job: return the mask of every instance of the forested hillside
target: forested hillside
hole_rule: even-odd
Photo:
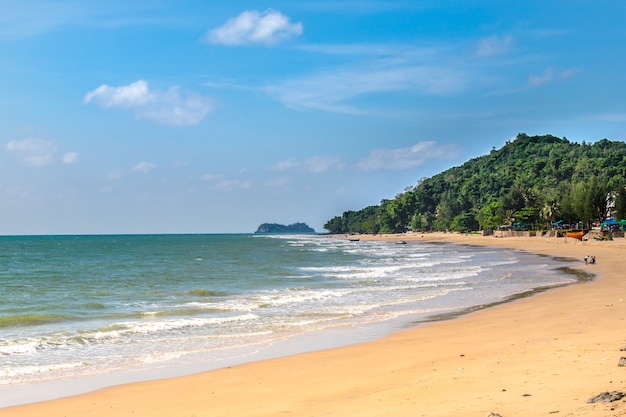
[[[531,228],[545,228],[559,219],[567,223],[582,223],[587,225],[594,221],[602,221],[611,216],[621,219],[626,217],[626,143],[604,139],[594,143],[574,143],[551,135],[531,136],[522,133],[499,150],[493,149],[491,153],[468,161],[459,167],[454,167],[432,177],[420,179],[415,187],[409,187],[392,199],[382,201],[380,205],[367,207],[357,211],[348,211],[328,221],[323,227],[333,233],[396,233],[411,230],[476,230],[516,224]]]

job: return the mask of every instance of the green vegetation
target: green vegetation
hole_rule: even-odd
[[[323,227],[332,233],[397,233],[409,230],[474,230],[495,228],[504,225],[514,228],[548,228],[556,221],[562,220],[566,224],[582,224],[587,227],[594,221],[602,221],[611,216],[622,219],[626,216],[626,143],[604,139],[592,144],[571,142],[551,135],[531,136],[521,133],[498,150],[493,149],[489,154],[470,160],[458,167],[454,167],[432,177],[420,179],[416,186],[407,188],[393,199],[382,200],[380,205],[367,207],[357,211],[348,211],[328,221]]]

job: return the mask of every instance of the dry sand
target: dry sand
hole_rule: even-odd
[[[492,411],[503,416],[626,416],[626,401],[588,404],[587,399],[604,391],[626,391],[626,367],[618,366],[626,341],[626,274],[623,266],[626,261],[626,239],[609,242],[580,242],[565,238],[498,238],[451,234],[416,235],[380,236],[375,238],[394,240],[436,240],[524,249],[530,252],[581,259],[575,267],[597,273],[597,280],[551,290],[537,295],[476,312],[451,320],[430,323],[372,342],[246,364],[190,376],[123,385],[64,399],[0,409],[0,416],[134,417],[277,416],[488,416]],[[597,265],[585,265],[582,259],[589,253],[598,258]]]

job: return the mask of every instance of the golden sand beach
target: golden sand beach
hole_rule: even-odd
[[[488,416],[494,412],[502,416],[626,416],[626,399],[605,403],[587,403],[589,398],[606,391],[626,392],[626,367],[617,365],[626,352],[621,350],[626,344],[626,239],[609,242],[583,242],[566,238],[499,238],[454,234],[412,234],[360,238],[399,240],[430,240],[514,248],[551,256],[571,257],[581,260],[573,266],[598,275],[593,281],[558,288],[447,320],[428,323],[371,342],[250,363],[189,376],[122,385],[68,398],[1,409],[0,416],[92,417],[289,416],[430,416]],[[596,255],[597,265],[587,265],[582,261],[585,255]]]

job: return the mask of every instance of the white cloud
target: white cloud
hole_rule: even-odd
[[[108,180],[118,180],[124,177],[125,176],[124,172],[123,172],[119,170],[114,170],[110,172],[104,177]]]
[[[498,55],[505,53],[509,51],[512,43],[512,36],[500,37],[496,36],[492,36],[480,40],[476,54],[476,55],[480,57],[484,57]]]
[[[538,87],[550,83],[554,81],[561,81],[569,78],[579,71],[576,69],[570,69],[561,71],[557,71],[553,68],[546,68],[543,74],[536,75],[532,73],[529,77],[528,82],[529,87]]]
[[[368,156],[358,163],[358,167],[363,170],[403,170],[417,167],[434,158],[444,158],[456,156],[455,150],[447,146],[438,145],[435,141],[422,141],[410,147],[405,148],[387,149],[378,149],[372,150]]]
[[[86,94],[83,101],[86,103],[96,100],[105,107],[132,107],[143,106],[151,100],[154,99],[153,95],[150,91],[147,82],[143,80],[139,80],[126,86],[116,87],[111,87],[105,84]]]
[[[298,166],[298,163],[292,158],[291,158],[284,161],[280,161],[274,164],[273,169],[276,170],[281,171],[290,169],[294,168]]]
[[[112,181],[119,180],[125,177],[129,174],[136,173],[146,174],[156,169],[157,165],[156,164],[143,161],[141,161],[129,169],[125,170],[120,170],[118,169],[111,171],[105,175],[105,178]]]
[[[299,169],[315,173],[320,173],[332,170],[336,170],[338,171],[343,169],[345,165],[339,157],[333,156],[314,156],[303,161],[296,161],[295,159],[291,158],[284,161],[280,161],[273,165],[273,170],[282,171],[294,169]]]
[[[215,186],[215,188],[222,190],[244,189],[248,189],[252,186],[252,182],[248,181],[240,180],[225,180],[218,182]]]
[[[7,151],[21,158],[24,163],[31,166],[39,167],[49,165],[54,163],[55,155],[57,151],[57,147],[55,143],[50,141],[34,138],[24,138],[26,139],[9,141],[6,146]]]
[[[304,165],[308,171],[315,173],[320,173],[325,172],[331,170],[341,170],[344,168],[344,164],[339,157],[329,156],[315,156],[304,161]]]
[[[48,153],[56,151],[56,146],[52,142],[40,139],[32,138],[24,138],[26,139],[12,141],[8,142],[7,146],[7,150],[12,152],[25,153]]]
[[[216,181],[220,180],[224,178],[224,175],[220,174],[205,174],[200,177],[200,179],[206,181]]]
[[[156,169],[157,165],[149,162],[141,161],[131,169],[133,172],[146,173],[147,173],[155,169]]]
[[[281,188],[287,187],[291,182],[290,178],[286,176],[282,176],[267,181],[265,184],[270,187]]]
[[[228,191],[238,189],[247,189],[252,187],[252,182],[247,180],[233,179],[228,179],[225,175],[221,174],[205,174],[200,177],[201,180],[206,181],[211,183],[209,186],[210,189],[215,189]]]
[[[33,195],[33,187],[24,187],[12,186],[10,187],[6,187],[2,188],[2,192],[10,198],[27,198]]]
[[[554,70],[551,68],[547,68],[542,75],[530,74],[528,81],[528,85],[532,87],[537,87],[548,83],[554,79]]]
[[[269,85],[264,88],[265,93],[281,102],[287,107],[298,110],[314,109],[340,113],[359,114],[364,112],[351,103],[354,99],[375,94],[398,92],[431,95],[445,95],[464,90],[469,84],[466,74],[455,65],[422,64],[417,61],[424,61],[417,57],[397,57],[397,59],[372,59],[363,64],[335,69],[307,76],[287,80]]]
[[[105,84],[86,94],[82,100],[86,103],[94,102],[106,108],[124,108],[133,109],[137,118],[175,126],[195,125],[201,122],[213,109],[213,102],[208,98],[192,92],[182,96],[177,87],[170,87],[167,91],[150,90],[147,81],[139,80],[126,86],[114,87]]]
[[[77,162],[80,155],[76,152],[69,152],[65,154],[64,154],[61,159],[62,163],[69,165],[71,165]]]
[[[177,168],[183,168],[188,166],[190,164],[186,161],[181,160],[177,160],[172,163],[172,167]]]
[[[605,114],[601,114],[593,117],[593,120],[597,120],[609,122],[625,122],[626,120],[626,114],[620,113],[609,113]]]
[[[216,44],[231,45],[260,44],[271,45],[288,38],[302,34],[302,23],[291,23],[289,18],[281,13],[271,9],[269,9],[263,12],[253,11],[245,11],[236,17],[230,19],[223,25],[208,32],[206,38],[208,42]]]

